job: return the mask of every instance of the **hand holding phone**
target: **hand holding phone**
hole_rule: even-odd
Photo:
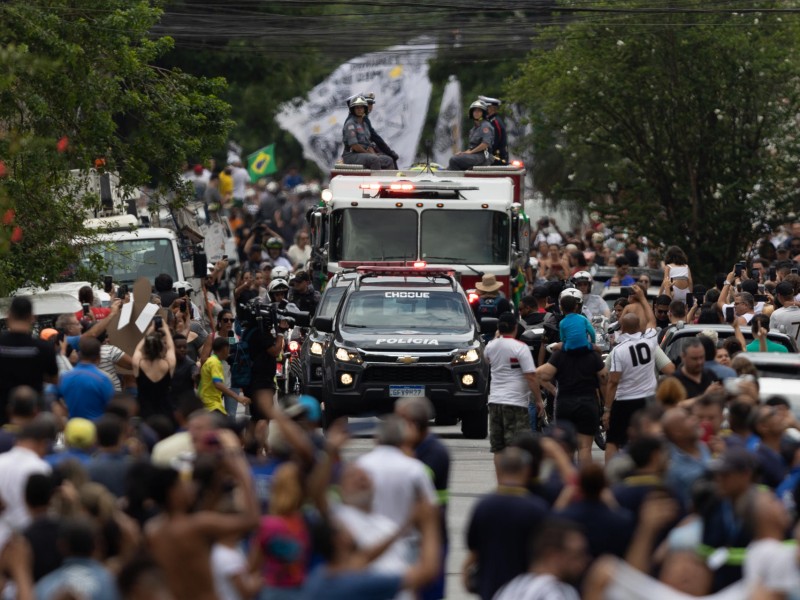
[[[111,293],[111,292],[113,288],[113,280],[112,276],[109,275],[104,277],[104,291],[107,293]]]
[[[87,303],[83,303],[82,306],[83,315],[87,317],[90,313],[90,305]]]
[[[734,273],[736,278],[740,278],[744,267],[745,266],[741,263],[736,263],[734,267]]]
[[[158,316],[155,316],[153,320],[154,328],[155,330],[159,330],[161,329],[163,325],[163,321],[162,317],[157,315]]]
[[[769,267],[769,269],[768,274],[769,280],[774,282],[777,281],[777,271],[776,267]]]
[[[729,306],[725,308],[725,319],[726,323],[733,323],[734,319],[734,308],[731,306]]]

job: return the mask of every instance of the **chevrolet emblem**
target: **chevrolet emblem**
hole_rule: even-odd
[[[397,362],[400,363],[407,364],[411,364],[419,361],[419,357],[406,355],[405,356],[401,356],[397,358]]]

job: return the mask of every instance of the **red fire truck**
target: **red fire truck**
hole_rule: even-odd
[[[470,171],[370,171],[356,165],[339,165],[332,171],[330,185],[322,194],[324,204],[310,215],[313,251],[316,265],[330,276],[345,269],[371,265],[396,266],[428,265],[450,269],[456,272],[464,289],[473,288],[483,274],[494,274],[509,298],[511,293],[509,279],[513,268],[527,259],[529,246],[529,223],[524,211],[524,167],[520,165],[480,167]]]

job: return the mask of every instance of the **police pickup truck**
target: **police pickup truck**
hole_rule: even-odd
[[[360,267],[331,317],[319,315],[314,319],[313,328],[329,336],[322,350],[322,377],[321,394],[328,423],[341,416],[377,415],[393,411],[393,403],[400,397],[426,396],[432,401],[438,417],[459,417],[464,437],[482,440],[487,434],[487,405],[489,370],[478,324],[453,271],[416,266],[412,268],[400,267]]]

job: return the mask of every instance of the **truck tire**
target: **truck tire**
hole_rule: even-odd
[[[461,429],[463,436],[467,439],[485,439],[488,435],[488,405],[484,405],[481,409],[463,414],[461,418]]]

